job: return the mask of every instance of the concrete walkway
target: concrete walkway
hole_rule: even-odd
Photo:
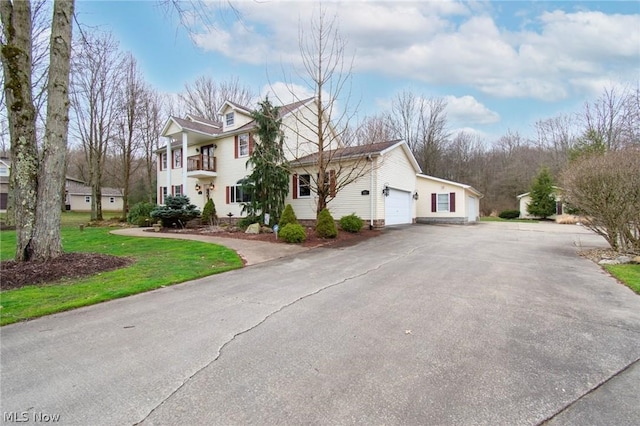
[[[244,261],[247,266],[261,263],[293,255],[308,250],[308,248],[302,246],[290,244],[279,244],[259,241],[201,235],[173,233],[160,233],[143,231],[143,228],[127,228],[111,231],[112,234],[134,237],[143,237],[164,238],[179,239],[197,241],[221,245],[229,248],[237,252]]]

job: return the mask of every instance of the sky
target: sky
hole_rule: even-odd
[[[637,86],[640,81],[640,1],[370,1],[322,1],[327,16],[334,17],[337,30],[346,43],[345,59],[353,62],[348,100],[344,92],[341,106],[356,111],[359,118],[388,111],[394,98],[406,91],[427,98],[443,98],[447,103],[446,110],[450,131],[471,131],[490,143],[509,131],[516,131],[527,137],[535,137],[535,121],[582,111],[585,102],[595,100],[607,88]],[[319,9],[318,1],[220,0],[205,3],[193,10],[194,1],[178,3],[185,12],[181,15],[173,8],[165,8],[161,1],[100,1],[76,0],[77,19],[86,31],[110,31],[120,43],[121,48],[135,56],[147,81],[161,92],[176,93],[203,74],[217,81],[238,80],[262,98],[269,93],[284,96],[284,83],[292,85],[300,98],[312,95],[300,74],[300,28],[306,36]]]

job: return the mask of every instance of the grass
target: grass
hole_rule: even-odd
[[[489,216],[484,216],[480,218],[481,223],[482,222],[510,222],[531,223],[539,223],[539,221],[538,220],[526,219],[504,219],[499,217]]]
[[[607,271],[620,281],[629,287],[638,294],[640,294],[640,265],[632,264],[625,264],[621,265],[606,265],[605,267]]]
[[[62,237],[65,252],[90,252],[129,257],[135,261],[131,266],[78,279],[70,279],[43,286],[28,286],[18,289],[0,292],[0,326],[28,319],[98,303],[135,294],[242,267],[242,260],[234,251],[222,246],[200,242],[168,239],[129,237],[109,234],[110,228],[89,227],[81,231],[76,224],[86,223],[87,215],[65,213]],[[15,248],[15,231],[2,231],[0,235],[0,260],[13,259]]]

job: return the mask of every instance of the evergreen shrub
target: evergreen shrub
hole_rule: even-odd
[[[340,227],[345,231],[353,233],[359,233],[363,226],[363,220],[354,213],[343,217],[339,221]]]
[[[278,231],[278,236],[288,243],[303,243],[306,239],[306,232],[303,226],[299,224],[295,223],[288,223]]]
[[[298,223],[297,218],[291,205],[287,204],[280,218],[279,225],[280,229],[284,228],[287,224],[296,224]]]
[[[338,233],[337,228],[335,222],[328,209],[324,208],[320,213],[317,220],[316,227],[316,232],[319,237],[324,238],[335,238]]]
[[[499,217],[503,219],[514,219],[519,218],[520,214],[520,210],[505,210],[501,212],[500,211]]]

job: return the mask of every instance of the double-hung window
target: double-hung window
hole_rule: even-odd
[[[235,121],[234,112],[230,112],[225,115],[225,122],[227,127],[233,126]]]
[[[90,203],[91,201],[91,196],[85,196],[85,203]]]
[[[160,154],[160,170],[164,170],[167,169],[167,154],[168,153],[164,152]]]
[[[180,149],[173,151],[173,168],[181,168],[182,166],[182,150]]]
[[[450,207],[449,203],[450,199],[450,194],[446,193],[444,194],[437,194],[437,212],[448,212],[450,211]]]
[[[238,156],[241,157],[245,157],[249,155],[250,154],[249,149],[249,133],[245,133],[238,136]]]
[[[302,174],[298,176],[298,197],[302,198],[311,196],[311,180],[309,174]]]
[[[229,186],[229,203],[245,203],[250,202],[249,194],[244,191],[242,185]]]

